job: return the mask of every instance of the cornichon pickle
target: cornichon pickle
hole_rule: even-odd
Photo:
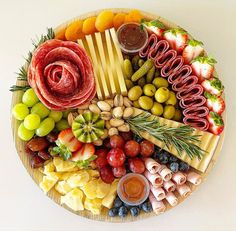
[[[139,69],[138,62],[140,58],[138,55],[135,55],[132,59],[132,65],[134,70],[137,71]]]
[[[142,77],[138,80],[138,84],[140,87],[144,87],[144,86],[146,83],[145,79],[146,78]]]
[[[139,59],[138,62],[138,66],[140,67],[144,64],[144,60],[143,59]]]
[[[154,65],[153,60],[149,59],[141,66],[143,67],[141,67],[132,75],[131,79],[132,81],[136,81],[145,75],[153,66]]]
[[[151,83],[153,80],[155,72],[155,66],[153,66],[147,73],[146,77],[146,81],[147,83]]]
[[[134,86],[133,82],[129,79],[125,79],[125,83],[128,90]]]
[[[129,80],[133,74],[133,70],[131,62],[129,59],[125,59],[124,62],[124,71],[125,75]]]

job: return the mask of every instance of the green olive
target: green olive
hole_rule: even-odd
[[[172,91],[170,91],[168,100],[165,102],[167,105],[176,105],[177,101],[177,99],[174,92]]]
[[[138,100],[140,96],[141,96],[143,92],[141,87],[139,86],[135,86],[131,88],[128,92],[128,98],[132,101]]]
[[[141,96],[138,101],[141,108],[145,110],[150,110],[152,108],[153,104],[153,99],[147,96]]]
[[[140,108],[140,105],[138,100],[134,101],[133,102],[133,106],[136,108]]]
[[[169,90],[165,87],[161,87],[156,91],[155,96],[155,98],[157,102],[162,103],[163,103],[168,100],[169,96]]]
[[[132,66],[131,61],[129,59],[125,59],[124,62],[123,66],[124,68],[124,73],[126,78],[130,79],[134,72]]]
[[[143,87],[143,91],[146,96],[150,96],[150,97],[154,96],[154,95],[156,91],[156,87],[152,84],[147,84]]]
[[[171,105],[166,105],[164,108],[163,117],[167,119],[172,119],[174,117],[175,113],[175,107]]]
[[[143,77],[138,80],[138,84],[140,87],[144,87],[144,86],[146,82],[144,77]]]
[[[176,121],[181,121],[182,117],[182,114],[180,110],[178,109],[176,109],[175,112],[174,117],[172,119]]]
[[[161,76],[160,75],[159,71],[156,69],[155,74],[154,76],[157,77]]]
[[[163,108],[162,104],[158,103],[159,102],[154,102],[154,103],[151,109],[151,113],[154,115],[155,115],[159,116],[163,114]]]
[[[167,79],[160,77],[156,77],[153,81],[152,83],[157,87],[155,88],[166,87],[167,88],[169,84],[168,83]]]
[[[140,68],[139,67],[138,62],[140,58],[139,55],[135,55],[132,59],[131,63],[132,61],[132,66],[135,72],[136,71]]]
[[[125,79],[126,86],[128,90],[132,88],[134,86],[133,82],[129,79]]]

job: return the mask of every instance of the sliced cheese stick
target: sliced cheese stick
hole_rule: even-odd
[[[144,173],[145,176],[150,182],[154,187],[159,187],[163,184],[163,180],[161,176],[158,174],[151,174],[147,169]]]
[[[194,172],[191,172],[187,173],[187,181],[195,185],[199,185],[202,181],[202,179],[201,175],[198,174]]]
[[[176,190],[176,186],[174,182],[170,180],[168,181],[164,181],[163,184],[164,189],[168,192],[172,192]]]
[[[158,172],[161,167],[161,165],[153,159],[151,158],[144,158],[144,161],[146,169],[152,174],[154,174]]]
[[[163,188],[159,187],[159,188],[152,187],[154,186],[150,184],[150,189],[153,194],[158,202],[159,201],[160,201],[164,199],[165,197],[165,190],[164,192]]]
[[[165,204],[161,201],[157,201],[155,197],[152,192],[150,192],[149,197],[150,202],[152,206],[154,212],[157,214],[163,213],[166,209],[166,208]]]
[[[176,196],[171,192],[169,192],[166,194],[166,198],[165,198],[170,205],[172,206],[176,206],[178,204],[178,200]]]
[[[164,165],[162,165],[158,172],[161,176],[164,181],[169,181],[172,177],[172,171]]]
[[[177,185],[176,190],[177,188],[177,190],[180,195],[180,196],[187,197],[189,194],[190,196],[191,191],[190,187],[188,185],[184,184],[182,185]]]
[[[177,185],[183,185],[186,181],[186,176],[181,172],[177,172],[173,174],[172,179]]]

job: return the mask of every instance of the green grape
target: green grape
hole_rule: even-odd
[[[29,89],[24,93],[22,98],[22,102],[28,106],[28,107],[32,107],[34,105],[38,102],[39,102],[39,100],[37,96],[32,88]]]
[[[69,110],[63,111],[63,118],[67,119],[68,115],[72,110],[71,109],[67,109]]]
[[[41,122],[39,126],[36,130],[36,135],[40,137],[46,136],[48,134],[52,131],[55,125],[55,123],[53,119],[51,118],[47,118],[45,119]]]
[[[60,111],[52,111],[50,112],[48,117],[52,118],[55,122],[57,122],[61,120],[63,115],[64,114]]]
[[[40,117],[42,119],[48,116],[50,112],[50,110],[42,103],[40,102],[36,104],[31,108],[31,113],[34,114],[38,114]]]
[[[56,123],[56,129],[59,131],[61,131],[65,129],[70,127],[66,119],[64,119],[60,120],[60,121]]]
[[[29,130],[26,128],[25,127],[23,121],[18,128],[18,134],[19,138],[25,141],[29,141],[34,135],[34,130]]]
[[[27,106],[26,105],[22,103],[19,103],[17,104],[13,107],[12,112],[13,116],[18,120],[24,120],[25,117],[29,114],[29,110]]]
[[[29,130],[33,130],[38,128],[40,124],[40,119],[39,115],[35,114],[30,114],[26,116],[24,120],[24,124],[25,128],[27,128]]]

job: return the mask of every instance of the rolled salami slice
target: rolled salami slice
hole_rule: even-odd
[[[161,70],[161,76],[163,77],[167,77],[171,75],[171,74],[176,72],[179,68],[180,69],[184,62],[184,61],[182,56],[178,56],[173,60],[171,61],[166,63]]]
[[[190,125],[190,126],[200,130],[204,131],[208,130],[209,126],[209,123],[207,119],[195,116],[190,117],[189,115],[189,117],[185,117],[183,120],[184,124]]]
[[[147,170],[152,174],[154,174],[158,172],[161,167],[161,165],[153,159],[151,158],[144,158],[144,163]]]
[[[187,173],[187,181],[195,185],[199,185],[202,181],[202,179],[201,175],[198,174],[194,172],[191,172]]]
[[[149,197],[150,202],[152,206],[154,212],[157,214],[163,213],[166,209],[166,208],[165,204],[161,201],[157,201],[155,197],[152,192],[150,192]]]
[[[160,187],[158,188],[153,187],[153,185],[150,185],[150,189],[153,194],[158,202],[159,201],[160,201],[164,199],[165,197],[165,190],[164,192],[163,188]]]
[[[184,109],[183,111],[183,115],[186,117],[204,117],[208,115],[209,114],[209,110],[208,108],[204,106],[198,107],[197,108],[194,106],[192,106],[192,107]]]
[[[206,98],[202,96],[195,96],[197,97],[192,97],[184,98],[180,100],[179,104],[183,109],[188,108],[193,106],[195,107],[199,107],[205,104],[206,102]]]
[[[172,73],[168,78],[168,82],[171,84],[173,84],[179,81],[183,81],[181,80],[184,79],[190,75],[192,71],[191,67],[188,65],[184,65],[177,71]]]
[[[161,176],[164,181],[169,181],[172,177],[172,171],[164,165],[162,165],[158,172]]]
[[[182,99],[193,97],[199,96],[202,95],[203,91],[203,87],[201,85],[197,84],[196,84],[194,85],[193,85],[189,87],[184,88],[177,93],[176,96],[179,100]]]
[[[180,195],[181,196],[186,197],[191,194],[191,190],[189,186],[185,184],[181,185],[177,185],[177,190]]]
[[[173,174],[172,179],[177,185],[183,185],[186,181],[186,176],[181,172],[177,172]]]
[[[155,59],[163,54],[169,49],[169,45],[167,41],[165,40],[162,40],[158,41],[155,47],[151,49],[150,50],[149,55],[148,53],[148,58],[151,59],[155,60]]]
[[[169,192],[166,194],[166,198],[165,198],[167,201],[172,207],[177,205],[178,204],[178,200],[176,196],[171,192]]]
[[[158,41],[158,39],[157,35],[153,34],[149,37],[149,38],[146,46],[139,52],[139,56],[143,58],[147,57],[149,53],[156,45]]]
[[[163,184],[164,189],[168,192],[172,192],[176,190],[176,186],[174,182],[170,180],[168,181],[164,181]]]
[[[145,176],[150,182],[154,187],[159,187],[163,184],[163,180],[161,176],[158,174],[151,174],[147,169],[144,173]]]
[[[176,57],[177,56],[177,52],[176,51],[172,49],[173,50],[168,50],[167,52],[160,56],[155,59],[155,64],[157,68],[161,68],[168,62],[169,62],[173,61]]]
[[[178,81],[175,81],[172,86],[172,88],[173,90],[178,92],[179,91],[184,90],[182,89],[187,89],[193,86],[198,83],[198,77],[191,75],[190,76],[186,76],[185,78],[185,76],[178,79]]]

